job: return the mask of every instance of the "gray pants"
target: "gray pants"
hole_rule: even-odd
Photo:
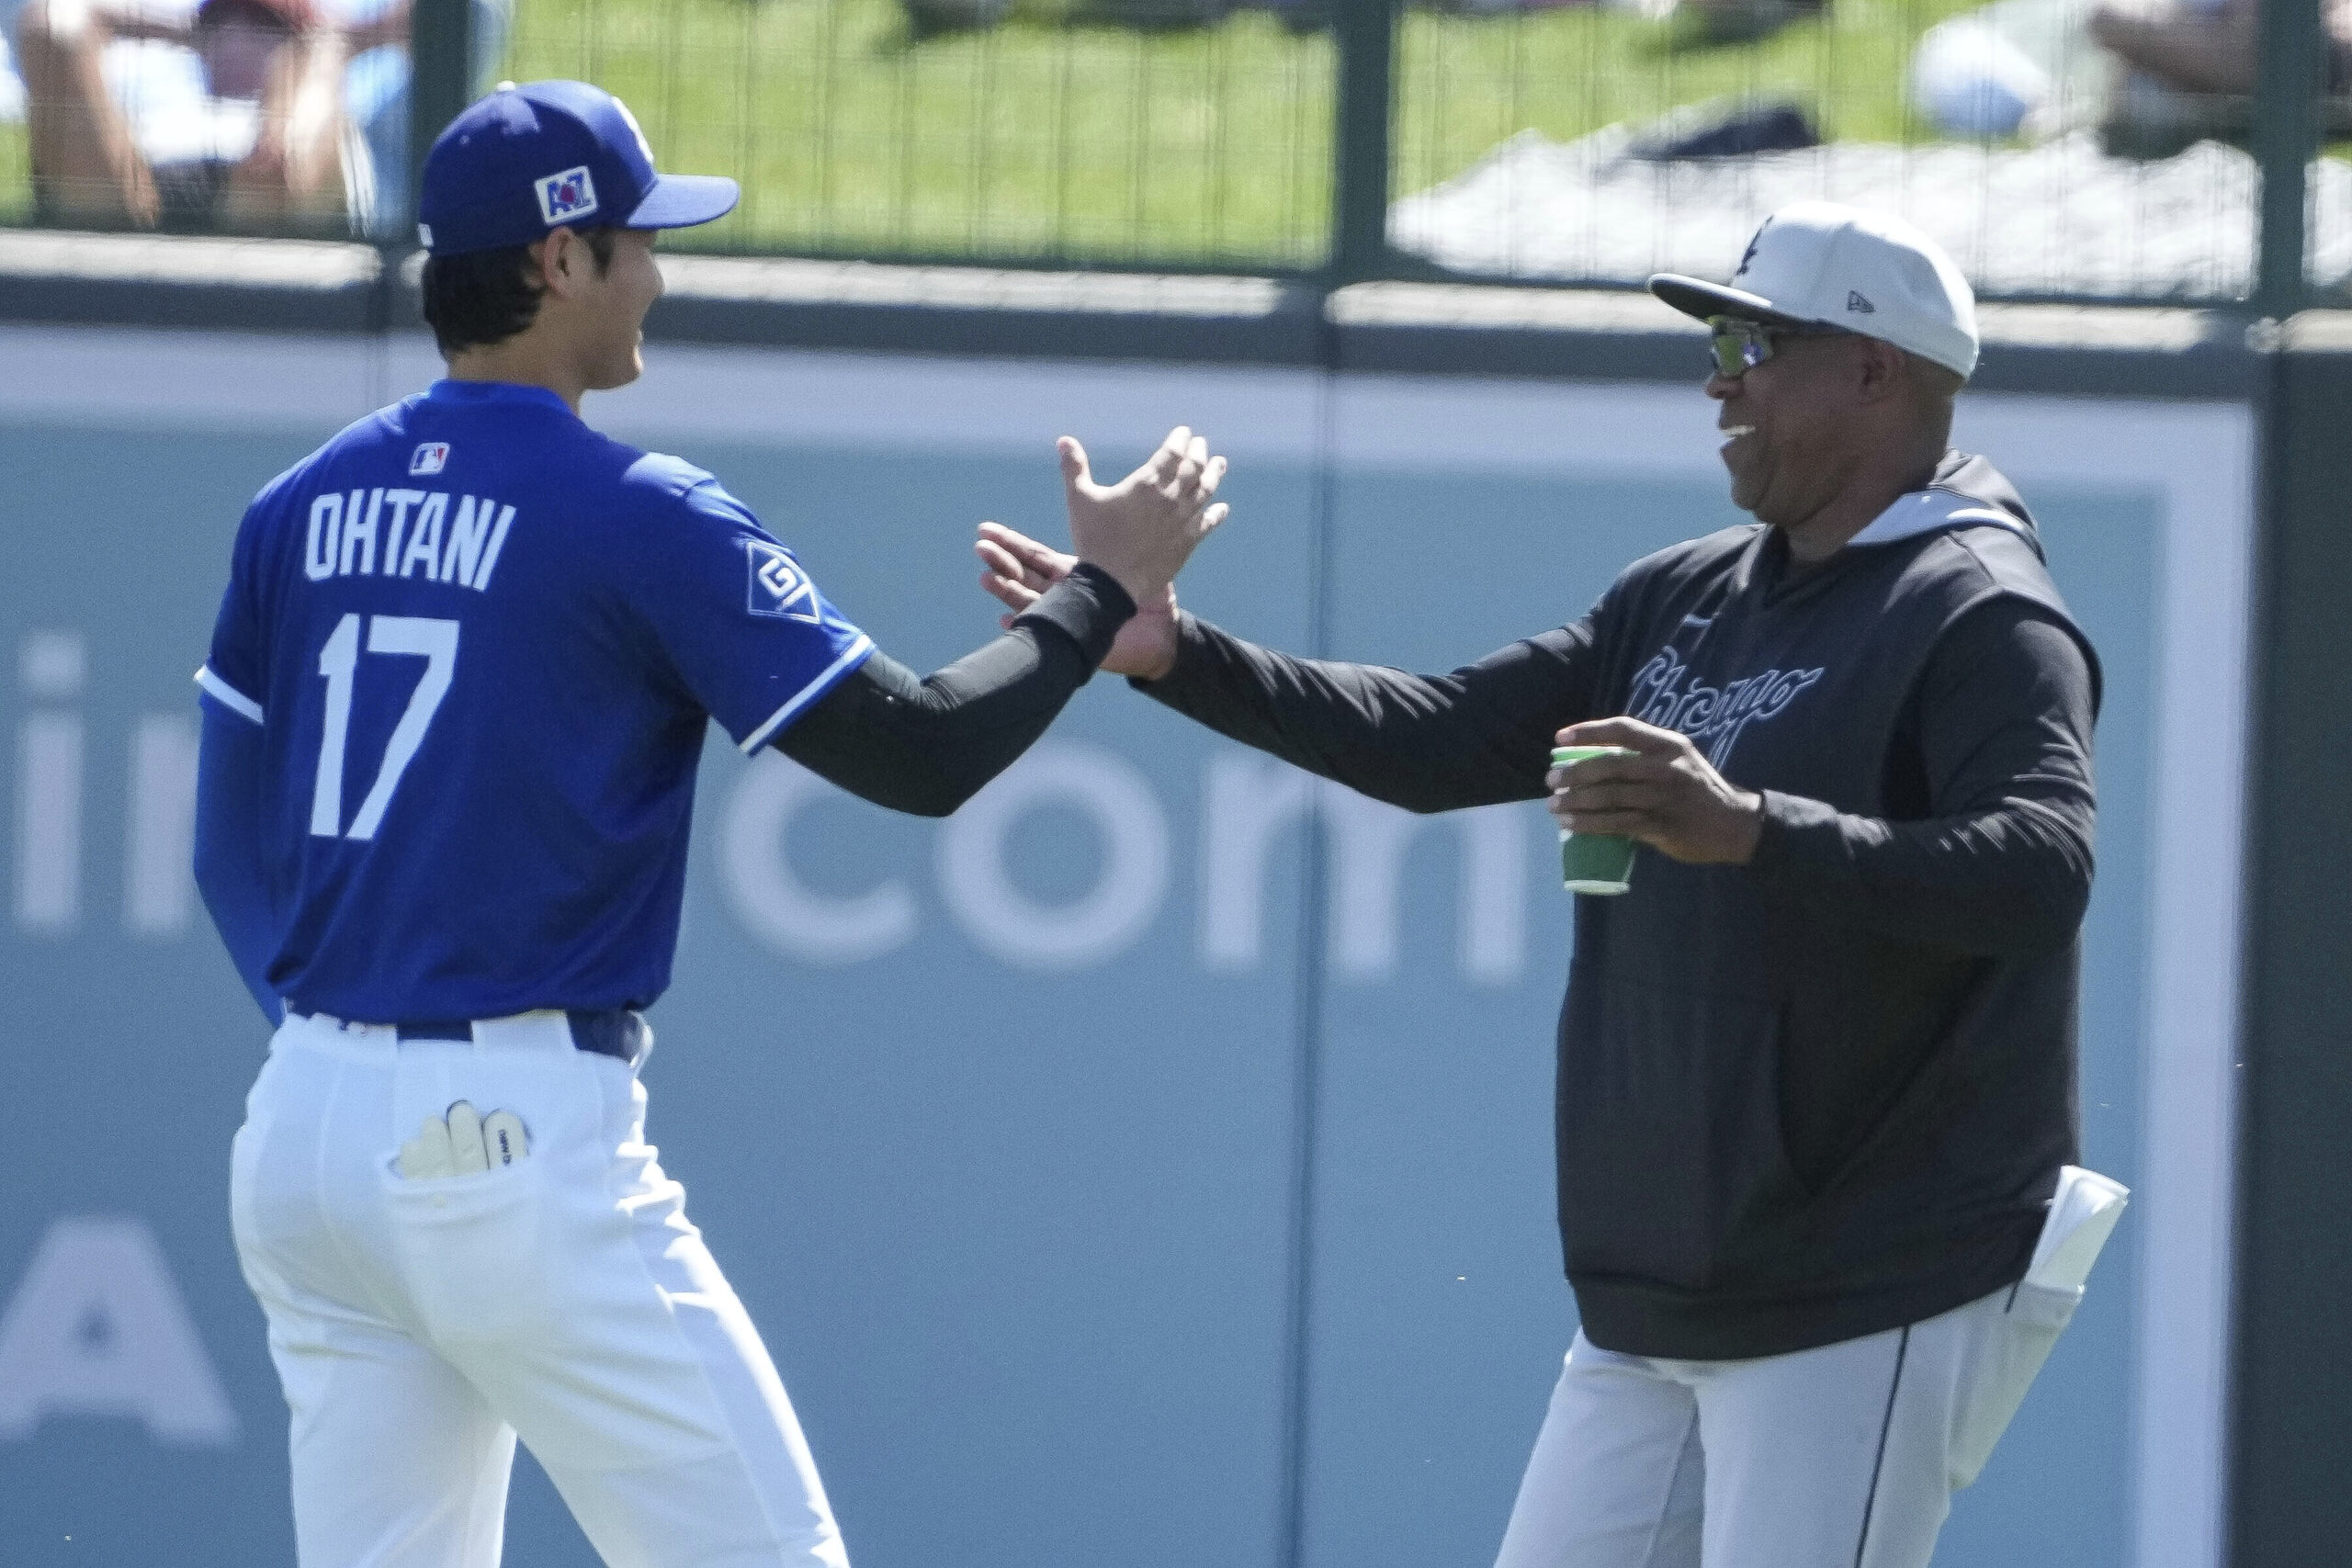
[[[1973,1481],[2081,1295],[2024,1283],[1907,1327],[1785,1355],[1742,1360],[1672,1360],[1603,1351],[1577,1335],[1521,1485],[1496,1568],[1927,1568],[1953,1492]]]

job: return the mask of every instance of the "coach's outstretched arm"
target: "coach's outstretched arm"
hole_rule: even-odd
[[[775,748],[837,785],[884,807],[933,817],[950,814],[1026,750],[1102,661],[1139,604],[1168,602],[1172,579],[1196,546],[1228,513],[1212,499],[1227,468],[1204,439],[1180,425],[1146,463],[1114,486],[1097,484],[1080,442],[1065,436],[1059,446],[1076,562],[1064,580],[1010,618],[1005,635],[925,678],[878,651],[782,732]]]
[[[2030,954],[2064,947],[2079,925],[2091,886],[2094,807],[2089,747],[2098,684],[2086,651],[2044,613],[2020,600],[1997,599],[1962,618],[1937,647],[1918,683],[1918,815],[1900,820],[1840,812],[1815,799],[1742,789],[1723,778],[1685,736],[1628,718],[1600,716],[1588,654],[1610,598],[1581,621],[1522,641],[1446,676],[1419,675],[1378,666],[1302,659],[1263,649],[1176,611],[1171,592],[1129,624],[1105,667],[1129,676],[1148,694],[1221,733],[1379,799],[1423,812],[1547,795],[1564,828],[1629,836],[1679,862],[1748,864],[1794,918],[1860,921],[1883,936],[1981,955]],[[1067,579],[1071,558],[993,524],[982,530],[983,587],[1016,610]],[[1545,762],[1553,744],[1626,746],[1640,756],[1577,763],[1574,788]]]
[[[1295,657],[1248,642],[1177,609],[1171,588],[1143,606],[1123,629],[1103,668],[1130,678],[1139,690],[1214,730],[1376,799],[1425,814],[1544,796],[1551,738],[1558,726],[1594,716],[1594,626],[1608,603],[1575,622],[1519,641],[1445,675],[1423,675],[1383,666]],[[1073,573],[1073,558],[990,523],[976,547],[986,567],[981,586],[1019,615],[1059,592]]]

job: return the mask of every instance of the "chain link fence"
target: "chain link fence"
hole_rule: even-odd
[[[417,138],[500,77],[582,76],[629,101],[668,167],[732,174],[745,188],[738,213],[676,243],[722,252],[943,263],[1632,285],[1654,270],[1718,271],[1765,212],[1789,200],[1821,196],[1902,211],[1942,240],[1988,297],[2288,305],[2352,276],[2352,163],[2312,155],[2341,123],[2351,59],[2331,0],[1465,0],[1399,10],[1387,0],[0,0],[10,68],[0,75],[0,221],[64,227],[353,236],[403,244]]]
[[[2139,16],[2087,0],[1640,0],[1634,5],[1523,9],[1481,17],[1409,13],[1398,32],[1396,175],[1388,232],[1398,248],[1458,274],[1550,281],[1634,283],[1657,269],[1705,273],[1736,254],[1765,214],[1791,201],[1821,197],[1902,213],[1940,240],[1984,293],[1998,297],[2220,302],[2245,299],[2256,286],[2262,170],[2250,151],[2255,103],[2250,87],[2257,39],[2253,11],[2219,0],[2212,10]],[[2352,271],[2352,165],[2323,161],[2312,170],[2314,262],[2328,278]]]
[[[1328,37],[1260,11],[1204,26],[1193,16],[1150,7],[1103,16],[1064,6],[955,11],[937,0],[911,8],[892,0],[525,0],[508,60],[511,75],[592,78],[630,102],[668,165],[735,175],[745,193],[736,216],[679,240],[701,247],[850,256],[1306,270],[1321,265],[1329,199],[1331,54]]]

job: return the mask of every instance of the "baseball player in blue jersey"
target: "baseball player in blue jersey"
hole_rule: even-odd
[[[1138,602],[1154,603],[1226,508],[1211,502],[1225,464],[1183,428],[1122,483],[1096,485],[1074,440],[1061,446],[1078,570],[994,641],[926,679],[895,663],[824,597],[787,548],[702,469],[604,438],[579,419],[581,395],[636,378],[642,316],[661,292],[654,232],[718,219],[737,199],[732,181],[661,175],[626,107],[592,85],[554,81],[503,89],[468,109],[436,141],[423,175],[424,299],[449,378],[355,424],[263,490],[245,514],[200,685],[205,710],[197,852],[198,884],[242,976],[278,1027],[232,1149],[232,1229],[288,1401],[295,1529],[304,1568],[486,1568],[499,1560],[513,1444],[526,1441],[609,1564],[845,1564],[840,1534],[777,1372],[644,1138],[644,1009],[666,988],[677,931],[695,766],[712,718],[748,752],[771,744],[870,801],[930,815],[948,812],[1025,749],[1099,663]]]

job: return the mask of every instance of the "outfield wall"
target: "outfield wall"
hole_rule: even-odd
[[[1551,1225],[1550,1039],[1571,920],[1533,806],[1424,821],[1323,790],[1103,681],[991,792],[944,824],[888,818],[769,758],[708,757],[676,987],[653,1011],[652,1134],[783,1368],[862,1567],[1473,1568],[1488,1561],[1574,1319]],[[288,1560],[282,1406],[226,1235],[225,1149],[265,1039],[185,880],[193,687],[242,501],[342,422],[430,377],[428,346],[413,336],[0,326],[0,626],[5,894],[0,982],[17,1025],[19,1200],[0,1214],[0,1538],[7,1562],[242,1564]],[[1622,563],[1733,520],[1696,384],[658,344],[640,386],[590,403],[597,423],[716,468],[888,650],[926,669],[990,635],[967,544],[980,516],[1059,536],[1053,435],[1079,433],[1113,470],[1183,419],[1234,455],[1233,516],[1183,584],[1188,606],[1262,641],[1440,669],[1579,613]],[[1953,1515],[1939,1565],[2206,1568],[2222,1561],[2241,839],[2256,447],[2251,403],[1986,391],[1966,400],[1959,439],[2007,468],[2041,518],[2056,579],[2105,657],[2099,876],[2086,932],[2084,1123],[2088,1161],[2136,1188],[2134,1208],[2016,1428]],[[570,1567],[594,1559],[527,1464],[510,1515],[510,1562]]]

